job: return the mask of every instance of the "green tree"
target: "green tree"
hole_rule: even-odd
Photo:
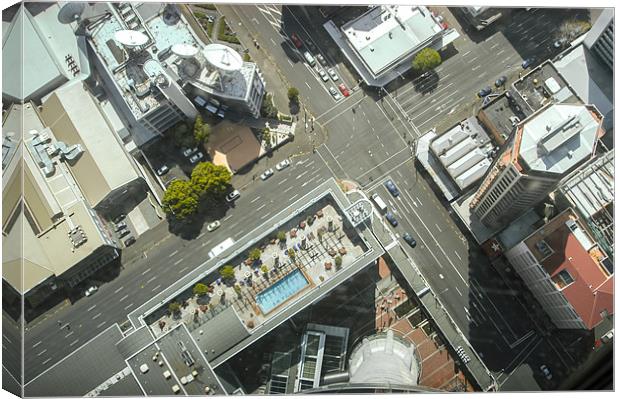
[[[203,121],[201,116],[199,115],[195,119],[193,134],[194,140],[199,143],[205,143],[208,139],[211,133],[211,126]]]
[[[210,290],[208,286],[202,283],[197,283],[193,288],[193,293],[196,295],[201,296],[201,297],[206,295]]]
[[[342,264],[342,257],[340,256],[336,256],[335,259],[335,265],[337,269],[341,269],[340,268]]]
[[[435,50],[431,48],[425,48],[418,53],[415,57],[412,64],[413,68],[418,72],[423,73],[433,69],[441,64],[442,60],[440,54]]]
[[[249,258],[253,261],[260,259],[262,251],[258,248],[253,248],[249,253]]]
[[[243,54],[243,61],[247,62],[251,62],[252,59],[249,53],[248,54],[247,52]]]
[[[288,90],[287,95],[290,101],[293,102],[298,102],[299,98],[299,91],[298,89],[294,87],[290,87]]]
[[[277,234],[277,239],[280,241],[284,242],[286,239],[286,233],[283,231],[278,231]]]
[[[223,166],[217,166],[210,162],[200,162],[193,170],[191,176],[191,183],[195,191],[201,198],[206,197],[217,197],[226,192],[232,176],[229,170]]]
[[[181,308],[181,305],[177,302],[173,302],[169,304],[168,309],[171,314],[175,315],[180,312]]]
[[[294,260],[296,256],[296,254],[294,250],[295,249],[289,248],[287,252],[289,257]]]
[[[162,201],[164,210],[168,215],[172,214],[178,219],[182,220],[195,213],[198,207],[198,197],[191,182],[183,180],[175,180],[170,183],[165,192]]]
[[[233,266],[231,265],[224,265],[219,271],[220,277],[224,280],[229,281],[235,279],[235,271]]]
[[[264,97],[261,106],[261,115],[262,117],[275,119],[278,115],[278,111],[273,102],[272,94],[271,93],[267,93]]]

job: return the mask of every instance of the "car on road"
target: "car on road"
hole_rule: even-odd
[[[324,82],[325,82],[329,81],[329,77],[325,71],[326,70],[320,69],[318,72],[319,75]]]
[[[85,296],[87,296],[87,297],[92,295],[98,291],[98,287],[96,285],[89,287],[85,292]]]
[[[285,159],[277,164],[276,167],[277,170],[280,171],[290,166],[290,161],[287,159]]]
[[[188,157],[192,155],[194,153],[198,151],[198,148],[196,147],[192,148],[184,148],[182,152],[182,153],[184,157]]]
[[[296,48],[300,49],[303,45],[303,43],[301,40],[294,31],[292,34],[291,32],[291,39]]]
[[[385,217],[392,226],[395,227],[398,225],[398,222],[394,215],[393,216],[392,212],[387,212]]]
[[[134,243],[135,243],[136,239],[134,236],[131,236],[126,239],[125,239],[124,243],[125,247],[129,247],[130,246]]]
[[[536,60],[532,57],[525,59],[522,63],[522,65],[521,65],[523,69],[526,69],[532,65],[535,61]]]
[[[215,19],[213,16],[210,15],[208,16],[207,17],[208,22],[213,23]]]
[[[344,84],[345,83],[342,83],[338,85],[338,87],[340,91],[343,95],[345,97],[351,96],[349,91]]]
[[[163,165],[155,171],[158,176],[162,176],[166,174],[169,170],[168,166],[167,165]]]
[[[127,229],[122,229],[124,230],[120,230],[118,233],[119,238],[122,238],[128,235],[129,233],[130,235],[130,231]]]
[[[324,66],[327,65],[327,61],[326,60],[323,56],[322,54],[317,54],[316,58],[319,62],[320,64]]]
[[[230,203],[231,202],[232,202],[238,198],[240,197],[240,193],[238,190],[234,190],[226,196],[226,201]]]
[[[391,179],[388,179],[384,184],[384,185],[388,191],[392,194],[393,197],[398,197],[399,195],[400,194],[398,189],[394,183]]]
[[[330,94],[334,97],[335,100],[339,100],[341,97],[341,96],[336,89],[332,86],[330,86],[329,89]]]
[[[211,232],[215,230],[220,227],[221,224],[219,220],[218,222],[217,220],[207,225],[207,229],[210,233]]]
[[[337,81],[339,78],[335,71],[334,72],[333,68],[329,68],[327,72],[333,81]]]
[[[495,86],[499,88],[499,87],[503,86],[506,82],[507,81],[507,77],[506,76],[502,76],[495,81]]]
[[[270,168],[265,171],[260,175],[260,179],[264,181],[271,177],[274,173],[273,169]]]
[[[488,86],[482,89],[477,93],[478,97],[483,98],[490,94],[491,94],[492,90],[490,86]]]
[[[122,230],[127,228],[127,225],[123,220],[115,225],[115,231],[118,232]]]
[[[552,378],[552,374],[548,367],[544,364],[540,366],[540,369],[543,374],[547,380],[551,380]]]
[[[189,158],[190,163],[193,164],[197,163],[200,160],[205,156],[201,153],[203,152],[197,152]]]
[[[316,64],[315,58],[307,51],[306,50],[303,54],[303,55],[307,62],[311,67],[314,67]]]
[[[119,223],[126,218],[126,214],[122,213],[118,215],[113,219],[113,221],[115,224]]]
[[[554,48],[559,49],[565,46],[567,42],[567,40],[565,39],[558,39],[560,40],[556,40],[553,44]]]
[[[404,233],[404,234],[402,237],[405,242],[412,248],[414,248],[415,247],[417,243],[415,239],[408,233]]]

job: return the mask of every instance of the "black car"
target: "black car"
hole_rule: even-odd
[[[481,98],[485,97],[490,94],[491,94],[492,90],[490,86],[488,86],[482,89],[478,92],[478,96]]]
[[[132,245],[132,244],[136,242],[136,238],[133,236],[131,236],[126,239],[125,239],[124,243],[125,247],[128,247]]]
[[[120,230],[118,233],[119,238],[122,238],[130,234],[130,231],[127,229],[122,229],[124,230]]]
[[[408,233],[405,233],[402,237],[405,242],[411,247],[413,248],[415,247],[417,243],[415,239]]]
[[[391,180],[387,180],[384,184],[387,190],[395,197],[399,196],[399,191],[398,189],[392,180],[390,179]]]
[[[507,77],[506,76],[502,76],[495,81],[495,86],[499,88],[499,87],[503,86],[506,82],[507,81]]]
[[[126,218],[126,214],[122,213],[118,215],[113,219],[113,223],[117,224]]]
[[[395,227],[398,225],[398,222],[395,217],[391,212],[388,212],[385,217],[392,226]]]

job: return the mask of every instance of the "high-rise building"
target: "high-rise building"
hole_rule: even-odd
[[[521,122],[490,169],[470,204],[470,208],[480,221],[492,229],[499,229],[542,200],[555,188],[560,180],[594,155],[597,141],[603,134],[602,124],[603,118],[593,105],[550,104]]]
[[[584,39],[585,46],[592,52],[598,55],[605,64],[613,71],[614,47],[614,10],[610,8],[607,8],[602,10],[602,11],[598,18]]]
[[[507,258],[556,326],[563,329],[592,329],[613,312],[613,263],[592,237],[572,209],[568,208],[504,254]]]

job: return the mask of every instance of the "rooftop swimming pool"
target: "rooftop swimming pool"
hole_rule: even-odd
[[[268,288],[256,295],[256,302],[260,308],[263,314],[266,314],[273,310],[273,309],[293,296],[304,288],[309,285],[308,281],[299,269],[297,269],[292,272]]]

